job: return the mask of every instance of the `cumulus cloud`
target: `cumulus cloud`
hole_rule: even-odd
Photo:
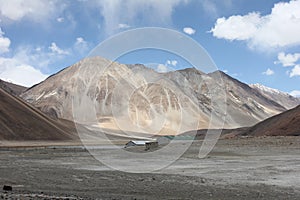
[[[300,91],[298,90],[294,90],[289,93],[289,94],[295,97],[300,97]]]
[[[19,61],[13,58],[0,58],[0,79],[17,84],[24,86],[29,87],[44,80],[44,79],[48,77],[48,75],[43,74],[40,70],[36,69],[32,66],[20,63]]]
[[[186,34],[191,35],[195,34],[196,32],[196,30],[190,27],[185,27],[183,30]]]
[[[143,21],[143,24],[147,26],[152,26],[165,25],[170,23],[172,14],[175,7],[181,3],[185,3],[189,0],[163,0],[165,1],[157,0],[149,0],[145,1],[129,0],[125,1],[119,0],[111,1],[113,0],[104,0],[100,1],[96,1],[96,7],[100,8],[102,15],[104,19],[104,26],[105,30],[108,35],[112,34],[117,31],[116,28],[120,24],[124,23],[133,25],[137,24],[141,21]]]
[[[299,76],[300,76],[300,65],[296,65],[291,71],[289,75],[290,77]]]
[[[292,70],[288,70],[287,69],[286,74],[290,76],[288,77],[300,76],[300,65],[297,63],[300,59],[300,53],[288,54],[283,53],[285,52],[280,52],[277,57],[279,59],[273,63],[278,64],[282,64],[282,66],[287,67],[293,67],[293,69]]]
[[[269,68],[264,72],[261,74],[269,76],[274,75],[274,71]]]
[[[43,73],[36,69],[31,66],[27,65],[21,65],[13,67],[12,67],[5,71],[0,74],[0,78],[5,81],[14,83],[20,85],[28,87],[30,87],[44,80],[48,77],[48,75],[44,75]]]
[[[167,60],[166,64],[169,65],[171,65],[175,67],[177,65],[178,61],[176,60]]]
[[[260,15],[257,13],[249,13],[248,15],[242,16],[238,15],[236,16],[232,16],[227,19],[223,17],[224,18],[218,18],[214,28],[211,31],[215,37],[219,38],[223,38],[229,40],[246,40],[251,39],[257,30],[257,26],[259,26],[260,22]]]
[[[169,71],[167,66],[163,65],[164,64],[159,64],[157,67],[156,71],[161,73],[165,73]]]
[[[47,70],[49,64],[55,60],[59,59],[56,55],[51,52],[45,51],[44,47],[36,47],[22,45],[16,48],[13,55],[9,59],[15,60],[17,64],[15,65],[28,65],[33,66],[38,69]]]
[[[275,61],[275,64],[279,64],[279,63],[283,65],[285,67],[295,66],[297,61],[300,59],[300,53],[288,54],[283,53],[285,52],[280,52],[278,55],[278,61]]]
[[[81,37],[77,37],[79,38],[76,38],[76,40],[75,44],[82,44],[87,42]]]
[[[168,60],[164,63],[166,64],[158,64],[156,68],[156,72],[157,71],[161,73],[169,72],[170,71],[174,70],[174,67],[176,67],[178,63],[178,61],[176,60]]]
[[[52,16],[55,15],[64,9],[65,5],[61,1],[53,0],[44,1],[34,0],[10,0],[6,1],[2,0],[4,1],[0,1],[0,18],[3,20],[9,19],[10,20],[16,21],[20,20],[24,18],[28,18],[35,21],[42,21],[46,19],[48,19]]]
[[[256,47],[267,49],[281,47],[291,46],[300,44],[300,39],[299,35],[300,29],[300,0],[293,0],[289,2],[281,2],[274,5],[270,14],[268,15],[262,16],[257,12],[253,12],[246,15],[235,15],[228,18],[221,18],[217,19],[214,27],[210,31],[215,37],[224,39],[229,40],[241,40],[246,41],[251,48]]]
[[[50,47],[49,45],[49,49],[54,53],[56,53],[60,55],[67,55],[70,53],[68,51],[64,50],[63,50],[57,46],[55,42],[52,42]]]
[[[55,54],[47,49],[40,47],[24,46],[20,46],[13,50],[12,54],[8,55],[4,55],[0,56],[0,79],[18,84],[29,87],[40,82],[49,76],[40,70],[47,70],[48,64],[54,61],[52,60],[57,60],[59,55]]]
[[[41,46],[36,47],[30,46],[20,46],[14,50],[13,54],[9,57],[0,57],[0,78],[4,80],[8,81],[28,87],[38,83],[48,77],[48,74],[43,71],[49,71],[48,67],[55,62],[59,61],[67,56],[73,55],[87,51],[89,47],[88,43],[81,37],[78,37],[72,46],[66,50],[61,49],[53,42],[49,48]]]
[[[5,37],[4,38],[4,33],[0,27],[0,54],[3,53],[5,53],[9,51],[10,44],[11,42],[9,38]]]

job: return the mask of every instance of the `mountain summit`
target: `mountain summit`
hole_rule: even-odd
[[[280,103],[282,105],[287,109],[291,109],[295,107],[295,105],[299,105],[300,103],[300,98],[298,98],[294,97],[287,93],[279,91],[279,90],[267,87],[263,85],[259,84],[250,84],[249,86],[254,89],[257,90],[267,97],[270,98],[276,99],[276,102]]]

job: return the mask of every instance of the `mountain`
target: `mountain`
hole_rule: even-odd
[[[250,87],[258,91],[268,98],[272,98],[277,100],[275,101],[282,105],[287,109],[290,109],[295,107],[300,104],[300,98],[297,98],[290,95],[288,93],[282,92],[276,89],[270,88],[260,84],[251,84]]]
[[[265,120],[259,123],[254,126],[247,129],[240,134],[240,135],[255,136],[300,136],[300,106],[297,106],[297,107]]]
[[[220,71],[207,74],[194,68],[190,68],[166,73],[159,73],[140,64],[136,65],[125,65],[99,57],[93,57],[82,60],[50,77],[41,83],[25,91],[21,96],[36,107],[54,118],[61,118],[69,120],[74,120],[73,109],[82,111],[75,120],[85,124],[94,125],[113,130],[123,130],[142,133],[165,134],[174,134],[191,130],[191,129],[222,128],[224,115],[226,115],[225,128],[234,128],[253,125],[263,120],[286,110],[286,106],[276,102],[275,98],[266,96],[259,91],[239,81]],[[98,120],[90,119],[89,113],[93,113]],[[212,115],[215,120],[210,124],[210,119]],[[75,107],[72,102],[76,102]]]
[[[13,95],[18,96],[26,90],[27,88],[22,86],[7,82],[4,81],[0,79],[0,88],[1,88],[9,93]]]
[[[0,88],[0,141],[8,140],[20,141],[31,140],[49,140],[53,141],[60,140],[73,140],[77,138],[76,133],[75,127],[73,123],[65,120],[57,121],[51,119],[40,111],[32,106],[26,103],[18,97],[12,95],[4,90]]]

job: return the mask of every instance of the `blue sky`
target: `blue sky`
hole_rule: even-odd
[[[115,34],[131,29],[145,27],[160,27],[174,29],[192,38],[204,47],[215,62],[219,69],[246,83],[258,83],[300,96],[300,0],[287,1],[265,0],[199,0],[127,0],[122,1],[114,0],[52,0],[47,1],[29,0],[0,0],[0,78],[19,84],[30,86],[44,79],[49,75],[77,62],[85,56],[100,43]],[[144,50],[126,55],[120,58],[120,62],[129,63],[155,63],[150,66],[157,66],[159,71],[163,71],[167,68],[176,69],[188,67],[188,63],[176,56],[165,52]]]

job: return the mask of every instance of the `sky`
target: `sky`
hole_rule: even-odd
[[[213,60],[218,68],[233,77],[248,84],[257,83],[289,93],[295,96],[300,95],[300,0],[281,1],[275,0],[175,0],[60,0],[0,0],[0,79],[29,87],[43,80],[48,76],[79,61],[89,54],[97,45],[116,34],[136,28],[151,27],[160,27],[175,30],[193,39],[205,49]],[[177,55],[157,50],[141,50],[120,57],[119,62],[128,63],[141,63],[152,67],[161,72],[183,68],[190,67],[188,62]]]

